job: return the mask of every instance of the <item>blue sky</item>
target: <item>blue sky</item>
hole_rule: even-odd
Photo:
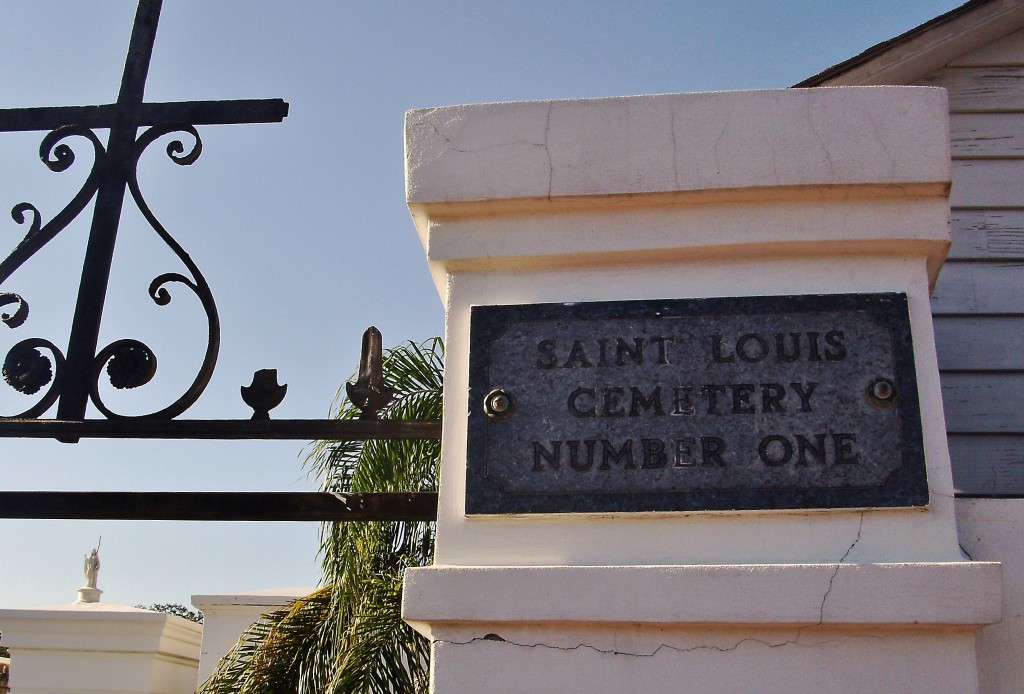
[[[290,393],[275,417],[325,417],[338,387],[356,366],[360,334],[367,325],[378,325],[388,345],[443,333],[443,314],[404,202],[402,115],[407,109],[463,103],[785,87],[960,4],[951,0],[642,2],[311,2],[165,0],[146,93],[149,101],[281,97],[292,105],[284,124],[204,127],[204,153],[193,167],[174,167],[154,145],[140,166],[140,185],[157,215],[203,270],[218,303],[223,329],[219,367],[207,392],[186,418],[246,418],[238,391],[258,368],[277,368]],[[190,595],[316,584],[318,573],[314,524],[0,521],[0,608],[69,603],[82,581],[81,560],[102,534],[100,585],[106,601],[119,603],[188,602]],[[84,441],[78,445],[0,439],[0,487],[11,490],[299,490],[316,488],[302,468],[303,444],[292,442]],[[0,107],[106,103],[115,99],[134,12],[133,0],[5,0],[0,6]],[[161,366],[152,385],[111,400],[128,413],[165,405],[190,378],[205,345],[201,309],[180,289],[169,307],[155,307],[144,292],[153,276],[181,269],[129,206],[123,217],[101,336],[103,344],[122,337],[140,338],[156,350]],[[21,338],[41,336],[65,347],[88,225],[81,219],[4,284],[3,290],[20,292],[32,306],[31,320],[15,333],[0,326],[0,354]],[[37,161],[41,133],[0,133],[0,209],[30,200],[49,219],[82,183],[88,156],[62,175],[51,173]],[[0,215],[0,247],[13,248],[25,229]],[[20,397],[0,383],[0,413],[19,412]]]

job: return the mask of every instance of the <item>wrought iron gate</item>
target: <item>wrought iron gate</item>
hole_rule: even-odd
[[[0,131],[46,131],[38,151],[43,162],[53,172],[65,171],[75,163],[75,153],[66,141],[79,137],[93,148],[94,164],[79,192],[49,221],[29,202],[16,203],[11,213],[15,221],[27,228],[23,238],[0,265],[0,320],[10,329],[20,329],[28,320],[29,304],[23,296],[1,289],[4,282],[96,200],[67,351],[44,338],[30,337],[17,342],[7,353],[1,372],[8,386],[39,399],[22,413],[0,418],[0,437],[54,438],[69,444],[87,438],[363,440],[372,439],[440,439],[441,421],[379,420],[376,414],[390,399],[390,388],[383,382],[380,333],[372,327],[364,334],[358,380],[347,387],[349,398],[363,413],[359,420],[274,420],[268,413],[283,400],[286,387],[277,384],[276,369],[257,370],[250,385],[241,387],[243,400],[254,410],[251,420],[177,420],[200,397],[213,375],[220,348],[220,321],[213,295],[199,267],[153,214],[140,189],[136,171],[140,155],[160,137],[175,136],[165,150],[174,163],[187,166],[200,157],[202,142],[197,125],[280,122],[287,116],[288,104],[280,99],[152,103],[142,100],[163,0],[139,0],[117,102],[105,105],[0,109]],[[150,282],[149,297],[160,307],[170,302],[170,286],[190,291],[199,299],[207,318],[208,340],[200,370],[172,404],[144,416],[126,416],[113,411],[102,399],[98,386],[104,372],[115,389],[144,387],[155,374],[156,354],[140,340],[122,339],[99,348],[99,334],[115,243],[126,191],[149,224],[188,271],[163,273]],[[198,492],[0,492],[0,518],[212,520],[434,520],[437,507],[437,493],[377,494]],[[85,419],[90,401],[105,419]],[[56,404],[56,419],[41,419]],[[110,130],[105,144],[95,129]]]

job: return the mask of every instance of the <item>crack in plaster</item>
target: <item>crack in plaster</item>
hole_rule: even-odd
[[[774,138],[770,138],[771,144],[771,154],[772,176],[773,183],[776,185],[780,185],[780,178],[778,168],[778,159],[776,147],[776,142]]]
[[[716,138],[713,148],[713,154],[716,171],[716,175],[721,175],[721,170],[718,148],[722,139],[729,127],[731,118],[731,112],[726,110],[726,117],[721,130]]]
[[[545,131],[545,141],[541,143],[528,140],[516,140],[488,145],[484,147],[472,149],[466,149],[455,146],[454,141],[443,133],[440,130],[433,122],[427,121],[420,121],[413,124],[414,127],[423,126],[429,126],[433,132],[447,144],[449,150],[459,153],[479,153],[489,151],[489,150],[518,145],[527,145],[535,147],[543,147],[547,151],[547,134]],[[550,168],[550,153],[548,157]]]
[[[549,102],[546,115],[546,121],[543,145],[547,157],[548,167],[548,175],[547,198],[550,200],[552,196],[553,182],[553,163],[549,147],[549,137],[552,111],[554,106],[553,102]]]
[[[750,637],[744,638],[731,645],[725,646],[701,644],[683,648],[662,642],[651,652],[632,652],[613,649],[606,649],[582,642],[573,646],[563,646],[548,644],[540,642],[532,643],[521,643],[509,640],[494,633],[490,633],[482,637],[476,637],[466,641],[448,641],[437,639],[434,644],[469,645],[482,641],[492,641],[499,642],[522,648],[555,650],[569,652],[585,649],[604,655],[623,656],[639,658],[652,658],[658,655],[663,650],[685,653],[704,650],[722,652],[730,652],[736,650],[746,643],[758,644],[773,648],[796,644],[799,637],[776,643]]]
[[[822,625],[824,621],[824,617],[825,605],[832,590],[834,581],[841,567],[861,538],[863,529],[864,519],[864,512],[861,512],[856,536],[844,554],[836,564],[833,572],[829,580],[828,587],[822,598],[819,610],[818,626]]]
[[[676,113],[675,108],[670,105],[670,131],[672,147],[672,159],[675,189],[678,190],[680,187],[678,165],[678,148],[676,136]]]
[[[879,640],[889,638],[889,634],[852,634],[837,638],[823,640],[812,643],[800,643],[805,631],[824,626],[824,610],[835,580],[841,567],[860,541],[862,536],[865,513],[861,512],[856,536],[836,564],[820,604],[817,624],[798,627],[794,638],[773,642],[751,637],[745,637],[728,646],[701,644],[683,648],[663,642],[650,652],[633,652],[602,648],[582,642],[572,646],[563,646],[548,644],[542,642],[522,643],[510,640],[495,633],[489,633],[481,637],[475,637],[466,641],[455,641],[440,639],[432,639],[433,645],[470,645],[483,641],[490,641],[504,643],[521,648],[557,650],[567,652],[577,651],[583,649],[590,650],[603,655],[622,656],[640,658],[652,658],[664,651],[672,651],[683,654],[699,651],[712,651],[724,653],[735,651],[745,644],[761,645],[771,649],[789,646],[798,646],[810,648],[844,643],[855,638],[869,638]]]
[[[808,125],[819,145],[825,154],[825,158],[828,168],[830,180],[834,183],[835,177],[834,167],[830,152],[824,140],[814,124],[811,111],[811,103],[809,98],[805,99],[806,117]]]
[[[878,125],[872,113],[869,110],[866,115],[871,127],[875,139],[885,153],[891,164],[890,174],[893,180],[896,180],[896,173],[897,161],[888,148],[886,142],[882,137],[879,130]]]
[[[853,634],[839,638],[828,639],[811,643],[800,643],[801,636],[810,626],[797,628],[795,638],[776,642],[750,637],[745,637],[729,645],[699,644],[686,647],[681,647],[666,643],[661,643],[651,652],[634,652],[603,648],[582,642],[572,646],[562,646],[540,642],[522,643],[510,640],[495,633],[491,633],[464,641],[455,641],[440,639],[433,639],[433,645],[448,645],[463,646],[486,641],[498,642],[521,648],[554,650],[566,652],[589,650],[602,655],[621,656],[636,658],[653,658],[663,651],[672,651],[682,654],[704,651],[726,653],[735,651],[747,644],[764,646],[770,649],[781,648],[787,646],[798,646],[808,648],[844,643],[855,638],[869,638],[879,640],[889,638],[889,634]]]

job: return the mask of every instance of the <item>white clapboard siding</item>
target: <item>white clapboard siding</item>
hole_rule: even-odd
[[[1003,208],[1024,207],[1024,159],[962,159],[953,162],[953,183],[950,201],[951,206],[955,208],[967,208],[996,207]]]
[[[1015,32],[1005,37],[971,51],[955,59],[949,63],[949,67],[980,67],[1003,66],[1017,66],[1024,65],[1024,29]]]
[[[976,210],[954,209],[951,213],[952,246],[948,257],[950,261],[965,259],[979,260],[1004,259],[1024,259],[1024,209],[1011,210],[1003,209],[984,209]]]
[[[947,430],[952,433],[971,433],[1024,434],[1020,405],[1021,395],[1024,390],[1024,373],[974,373],[946,372],[941,380]],[[985,348],[979,339],[978,348]]]
[[[994,111],[1017,111],[1024,110],[1024,66],[1011,66],[983,67],[949,67],[942,69],[919,81],[920,85],[945,87],[949,92],[950,108],[951,112]]]
[[[971,50],[917,83],[949,89],[953,181],[950,223],[953,244],[939,277],[932,300],[936,341],[955,487],[961,494],[1024,495],[1024,29]]]
[[[954,434],[949,436],[949,449],[956,493],[979,495],[1021,494],[1024,489],[1024,435],[960,435]]]
[[[1010,157],[1024,157],[1024,113],[1010,112],[1006,113],[951,113],[950,122],[952,157],[957,158]]]
[[[948,262],[942,268],[931,301],[933,315],[971,313],[1024,315],[1024,261],[1004,261],[1000,262]]]
[[[1024,372],[1024,317],[950,317],[936,316],[934,322],[939,368],[944,371],[982,371],[1015,370]]]

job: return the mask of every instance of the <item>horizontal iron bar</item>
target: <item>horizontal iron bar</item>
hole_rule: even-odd
[[[438,498],[437,492],[336,494],[323,492],[85,492],[11,491],[0,493],[0,518],[9,519],[219,521],[433,521],[437,518]],[[978,495],[957,493],[956,498],[1019,498],[1021,495]]]
[[[166,122],[178,122],[196,125],[281,122],[288,114],[289,104],[281,99],[249,99],[242,100],[141,103],[126,113],[124,105],[110,104],[85,106],[16,108],[0,110],[0,131],[29,131],[50,130],[66,125],[79,125],[90,128],[109,128],[115,125],[136,126],[148,126]]]
[[[437,514],[437,492],[336,494],[324,492],[89,492],[11,491],[0,493],[0,518],[37,519],[165,520],[192,521],[435,521]]]
[[[0,419],[0,438],[62,438],[215,439],[367,440],[372,439],[398,439],[409,440],[441,439],[441,420],[340,420],[336,419],[318,420],[297,419],[265,420],[157,420],[135,419],[93,420],[65,420],[43,419],[36,420]]]

